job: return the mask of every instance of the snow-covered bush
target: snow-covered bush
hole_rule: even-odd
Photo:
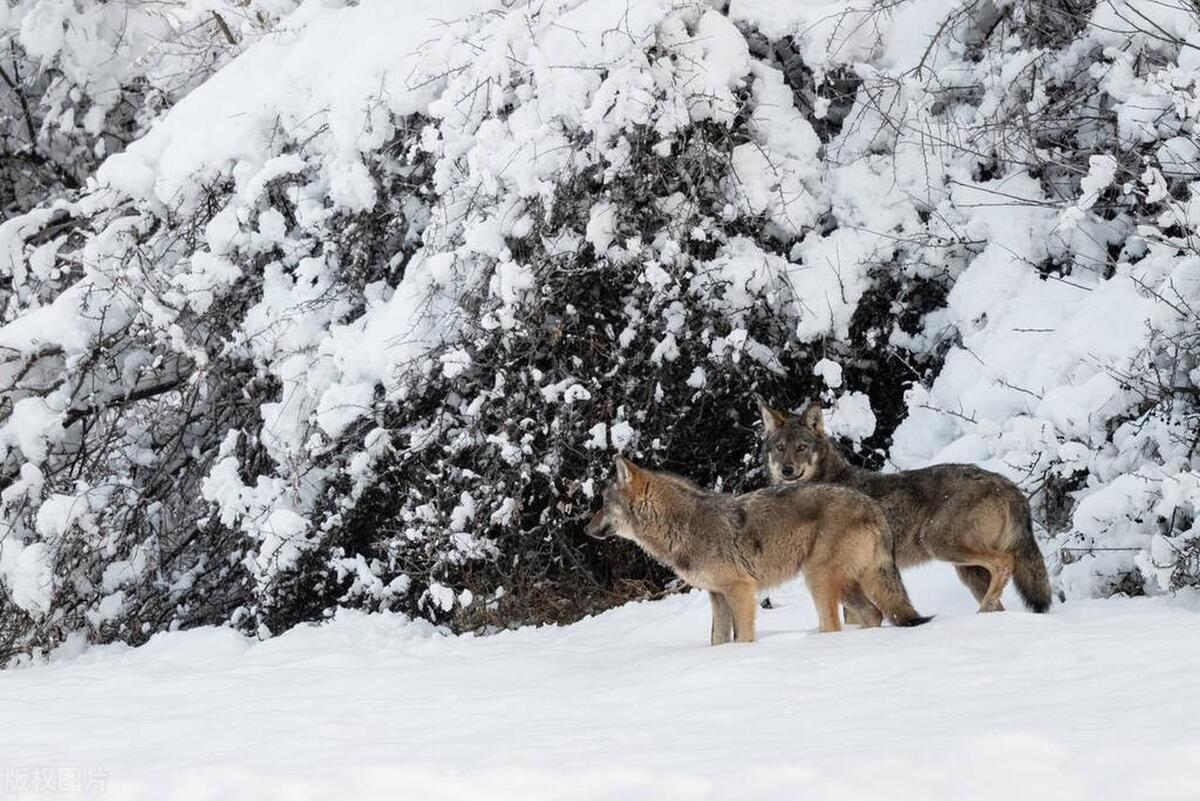
[[[913,386],[908,402],[910,412],[895,434],[891,456],[900,467],[955,459],[989,464],[1027,487],[1052,538],[1049,557],[1064,566],[1058,582],[1066,596],[1166,590],[1200,582],[1197,560],[1197,352],[1200,261],[1194,234],[1200,222],[1197,145],[1200,15],[1194,4],[1105,1],[1088,8],[1042,3],[968,4],[943,19],[938,35],[909,69],[860,94],[879,98],[863,110],[863,121],[891,120],[896,178],[923,195],[931,233],[961,237],[970,255],[955,275],[945,309],[927,317],[927,336],[956,340],[933,384]]]
[[[161,126],[104,165],[90,194],[17,217],[2,229],[13,270],[4,343],[6,472],[3,578],[14,640],[47,645],[72,630],[136,639],[166,627],[216,619],[271,629],[316,616],[334,603],[387,607],[468,623],[566,617],[614,597],[609,580],[662,578],[630,551],[613,560],[580,542],[579,527],[617,449],[741,486],[752,456],[755,389],[779,395],[826,335],[848,337],[865,280],[840,288],[834,269],[801,267],[786,257],[828,209],[819,182],[820,142],[777,69],[752,55],[741,32],[706,4],[637,3],[623,11],[592,1],[461,14],[452,25],[412,25],[411,11],[379,3],[312,14],[304,29],[263,43],[180,102]],[[359,41],[352,60],[328,42]],[[256,82],[279,62],[293,67]]]
[[[12,650],[51,645],[72,632],[136,641],[161,628],[220,621],[268,633],[343,605],[396,609],[465,627],[564,618],[658,587],[664,576],[631,551],[590,546],[579,534],[617,450],[731,490],[758,484],[755,391],[789,404],[818,394],[833,407],[829,426],[871,464],[970,459],[1008,474],[1030,490],[1064,592],[1157,591],[1197,581],[1197,264],[1193,205],[1196,14],[1138,0],[1083,9],[1049,4],[908,0],[899,3],[429,0],[404,4],[373,0],[352,7],[308,6],[177,103],[158,126],[104,163],[79,197],[47,203],[0,226],[6,324],[0,330],[0,431],[5,489],[0,497],[0,635]]]
[[[11,0],[0,6],[0,182],[0,210],[6,214],[29,208],[53,192],[80,189],[102,159],[140,137],[163,111],[277,23],[298,4],[293,0]]]

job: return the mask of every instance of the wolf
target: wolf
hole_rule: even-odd
[[[898,626],[914,626],[928,621],[913,609],[892,557],[891,533],[880,509],[867,497],[852,489],[820,485],[790,485],[768,488],[736,496],[708,491],[677,475],[645,469],[624,458],[617,457],[615,482],[604,492],[603,505],[586,526],[586,534],[601,539],[614,535],[631,540],[689,584],[709,592],[712,610],[711,644],[755,640],[756,593],[802,573],[815,603],[822,632],[840,631],[839,602],[855,610],[863,626],[879,626],[884,616]]]
[[[823,412],[818,402],[810,404],[798,415],[777,410],[758,397],[764,427],[764,457],[771,480],[776,485],[817,482],[852,488],[877,500],[894,534],[896,563],[902,568],[936,559],[954,564],[958,576],[978,601],[980,612],[1003,611],[1000,595],[1011,577],[1024,604],[1035,613],[1047,612],[1051,602],[1051,589],[1043,557],[1034,537],[1029,503],[1016,485],[998,474],[967,464],[942,464],[915,470],[884,474],[850,465],[825,432]]]

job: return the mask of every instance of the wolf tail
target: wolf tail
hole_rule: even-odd
[[[921,625],[931,620],[932,616],[921,616],[913,607],[899,573],[894,562],[890,561],[869,573],[862,582],[863,588],[868,597],[894,625],[907,627]]]
[[[1043,556],[1033,534],[1030,509],[1027,502],[1021,502],[1016,515],[1015,545],[1013,552],[1014,561],[1013,580],[1018,593],[1025,605],[1032,611],[1038,613],[1045,613],[1051,604],[1052,592]]]

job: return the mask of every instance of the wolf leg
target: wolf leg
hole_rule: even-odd
[[[734,638],[734,642],[753,642],[755,638],[755,620],[757,609],[755,593],[755,585],[753,581],[743,581],[731,585],[724,591],[723,596],[731,611]]]
[[[970,590],[976,601],[982,604],[990,586],[992,577],[991,573],[987,568],[976,565],[967,565],[959,564],[954,566],[959,578],[966,587]]]
[[[732,611],[728,601],[722,593],[709,592],[712,612],[711,645],[718,645],[728,643],[732,638],[734,625]]]
[[[884,614],[858,589],[844,592],[843,599],[847,623],[853,623],[865,628],[880,627]]]
[[[830,577],[818,577],[806,574],[805,579],[813,599],[818,616],[819,624],[819,631],[823,633],[842,631],[839,612],[839,604],[841,600],[841,587]]]
[[[1003,590],[1013,573],[1014,567],[1014,559],[1013,554],[993,551],[975,552],[956,549],[950,552],[937,554],[939,558],[954,563],[959,576],[975,595],[979,603],[979,613],[1005,611],[1000,600]]]
[[[1004,611],[999,598],[1012,575],[1014,566],[1014,560],[1012,554],[998,554],[987,567],[990,573],[990,582],[987,590],[980,602],[980,612]]]
[[[864,592],[873,605],[877,607],[895,626],[915,626],[928,622],[931,618],[921,615],[913,608],[899,573],[891,562],[881,566],[869,568],[860,580]]]
[[[971,592],[979,604],[979,612],[1004,611],[1000,601],[1000,594],[1012,571],[1012,559],[1010,555],[996,552],[990,549],[972,549],[950,543],[942,543],[940,547],[930,550],[935,558],[953,564],[961,581]],[[1006,563],[1009,574],[1000,578],[999,574]]]

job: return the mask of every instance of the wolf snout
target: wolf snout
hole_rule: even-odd
[[[781,475],[785,478],[792,478],[796,476],[797,472],[794,466],[790,464],[786,464],[781,467]]]
[[[607,539],[609,535],[607,519],[602,508],[589,521],[585,527],[585,533],[589,536],[596,539]]]

